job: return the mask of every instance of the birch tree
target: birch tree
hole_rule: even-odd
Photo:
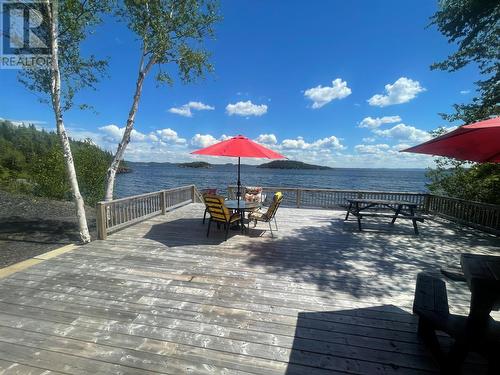
[[[107,183],[105,199],[112,200],[116,174],[130,140],[145,80],[154,67],[156,68],[156,80],[160,83],[172,84],[175,71],[183,82],[188,83],[212,70],[212,66],[209,61],[209,54],[202,46],[204,40],[214,36],[213,26],[219,19],[217,2],[213,0],[124,0],[117,13],[119,18],[128,25],[129,29],[134,32],[140,42],[139,61],[138,71],[132,103],[127,118],[123,135],[107,173]]]
[[[28,89],[41,94],[40,101],[49,103],[53,111],[57,130],[62,147],[66,170],[76,211],[78,223],[80,238],[83,243],[90,242],[90,238],[82,196],[80,192],[68,135],[64,125],[63,112],[73,107],[75,94],[81,89],[87,87],[94,88],[97,81],[98,75],[102,74],[106,65],[106,61],[98,60],[93,56],[82,58],[80,51],[80,44],[85,38],[90,27],[100,22],[99,14],[108,9],[108,1],[102,0],[60,0],[56,2],[45,0],[44,4],[46,8],[43,16],[47,17],[43,31],[47,37],[51,59],[50,65],[45,69],[26,69],[20,73],[19,79]],[[88,106],[80,105],[81,109]]]

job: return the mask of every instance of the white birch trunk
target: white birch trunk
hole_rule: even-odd
[[[136,84],[136,88],[132,104],[129,113],[124,133],[121,141],[118,146],[115,154],[107,172],[107,182],[105,200],[109,201],[113,199],[114,185],[117,171],[121,161],[122,161],[126,148],[130,141],[130,137],[134,126],[135,118],[142,92],[143,85],[146,75],[154,64],[155,63],[152,57],[145,68],[143,67],[144,57],[143,53],[139,68],[139,72]]]
[[[82,242],[87,244],[91,240],[88,228],[84,206],[84,202],[80,192],[73,160],[69,139],[65,129],[61,108],[61,81],[58,58],[58,49],[57,28],[55,20],[56,9],[52,7],[52,11],[49,11],[50,17],[51,37],[52,41],[51,46],[52,59],[51,80],[51,93],[52,105],[55,117],[57,130],[62,146],[67,174],[69,180],[74,201],[76,208],[76,212],[80,236]],[[50,8],[50,2],[47,0],[46,3]]]

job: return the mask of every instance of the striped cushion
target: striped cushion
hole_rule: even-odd
[[[224,197],[216,195],[206,194],[203,198],[207,209],[211,216],[211,219],[214,221],[226,223],[232,223],[241,220],[241,216],[238,214],[231,214],[227,207],[226,207],[224,203],[225,201]]]

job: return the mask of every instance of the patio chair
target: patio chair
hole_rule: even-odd
[[[255,203],[255,202],[259,203],[263,203],[266,198],[266,194],[263,194],[263,188],[261,187],[245,187],[244,200],[247,202]],[[256,208],[247,212],[253,212],[258,211],[258,207]]]
[[[248,202],[262,202],[264,197],[266,197],[262,194],[263,188],[261,187],[245,187],[245,189],[244,200]]]
[[[225,199],[222,196],[206,194],[204,197],[206,208],[210,216],[208,224],[207,237],[209,236],[212,221],[216,222],[218,225],[223,224],[225,228],[225,240],[227,240],[228,234],[231,224],[241,221],[241,217],[239,213],[231,213],[225,205],[224,203]]]
[[[203,200],[204,200],[205,196],[208,195],[216,195],[217,193],[217,189],[215,188],[209,188],[200,190]],[[208,210],[208,208],[206,207],[204,212],[203,219],[203,224],[205,223],[206,217]]]
[[[254,221],[254,229],[256,226],[258,221],[267,222],[269,226],[271,232],[271,236],[274,237],[273,231],[271,223],[273,220],[275,225],[276,231],[278,230],[278,227],[275,215],[283,199],[283,194],[280,192],[276,192],[273,197],[273,200],[266,212],[256,211],[249,213],[249,221]]]

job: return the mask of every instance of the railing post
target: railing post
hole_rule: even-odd
[[[195,185],[192,185],[191,188],[191,195],[192,203],[196,203],[196,190]]]
[[[424,212],[428,213],[430,209],[431,198],[431,194],[426,194],[424,198]]]
[[[297,189],[296,192],[296,204],[297,208],[300,208],[301,202],[301,192],[303,192],[299,189]]]
[[[162,190],[160,196],[160,200],[161,214],[164,215],[166,214],[166,191],[164,190]]]
[[[98,203],[97,204],[97,215],[96,219],[97,227],[98,239],[101,240],[105,240],[107,237],[107,221],[106,206],[104,203],[100,202]]]

